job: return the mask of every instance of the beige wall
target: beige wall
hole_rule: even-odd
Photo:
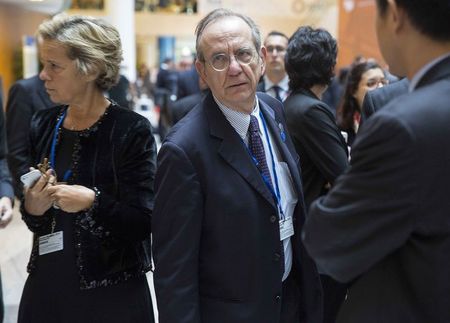
[[[225,7],[229,7],[252,17],[260,27],[263,35],[272,30],[279,30],[290,36],[299,26],[308,24],[318,27],[323,27],[329,30],[333,35],[337,36],[338,14],[338,0],[281,0],[277,1],[269,0],[221,0],[220,4]],[[157,38],[160,35],[172,35],[176,37],[179,44],[187,44],[191,43],[194,48],[194,34],[195,26],[208,10],[214,8],[203,5],[199,0],[199,14],[187,15],[179,15],[164,13],[155,13],[137,12],[135,18],[138,62],[145,62],[151,66],[156,66],[158,57]],[[14,82],[12,68],[13,52],[21,47],[21,39],[24,34],[32,35],[38,26],[47,16],[43,14],[27,11],[21,8],[0,4],[0,74],[3,78],[3,84],[4,94],[8,90],[10,85]],[[70,10],[69,14],[78,14],[100,16],[106,16],[106,12],[91,10],[87,11],[77,10]]]
[[[322,6],[305,8],[301,12],[285,11],[285,16],[280,15],[279,11],[272,15],[271,11],[257,10],[261,7],[273,5],[273,0],[258,0],[259,4],[252,7],[245,5],[243,12],[253,18],[260,28],[263,36],[274,29],[283,32],[289,36],[299,27],[303,25],[311,25],[326,28],[332,35],[337,36],[338,18],[338,8],[337,1],[333,0],[321,0]],[[184,15],[177,15],[166,13],[156,13],[138,12],[136,15],[136,35],[138,50],[138,62],[144,61],[151,66],[156,66],[158,54],[149,55],[149,50],[157,50],[156,38],[160,35],[174,36],[186,43],[186,39],[191,39],[193,49],[195,40],[194,33],[197,24],[204,14]],[[292,9],[292,3],[299,2],[295,0],[282,0],[275,3],[280,6],[283,2],[287,7]]]

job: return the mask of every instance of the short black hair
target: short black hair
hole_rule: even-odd
[[[329,32],[322,28],[314,29],[309,26],[302,26],[290,37],[285,59],[285,65],[286,71],[289,77],[289,86],[292,91],[302,88],[308,89],[315,85],[329,85],[334,74],[334,69],[336,64],[337,50],[337,45],[336,41]]]
[[[450,40],[450,0],[395,0],[397,6],[402,8],[407,14],[414,27],[421,32],[431,38],[440,41],[446,41]],[[378,13],[382,16],[385,14],[388,6],[388,0],[377,0]]]
[[[279,31],[274,30],[270,32],[269,32],[265,38],[264,43],[267,39],[268,38],[272,36],[280,36],[286,38],[288,41],[289,39],[289,37],[285,34]]]

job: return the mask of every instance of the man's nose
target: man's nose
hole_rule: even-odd
[[[230,60],[229,64],[228,73],[233,75],[236,74],[237,74],[242,71],[242,69],[241,65],[237,59],[236,60],[235,56],[230,56]]]
[[[42,68],[42,69],[39,74],[39,78],[43,81],[49,80],[49,77],[46,71],[45,72],[45,68]]]

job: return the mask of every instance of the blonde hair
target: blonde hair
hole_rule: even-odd
[[[96,84],[101,90],[108,90],[118,82],[119,76],[120,64],[122,60],[122,52],[120,36],[117,30],[110,24],[100,19],[79,15],[69,16],[65,14],[60,14],[44,22],[38,27],[37,36],[39,39],[56,41],[66,48],[68,57],[76,62],[77,69],[81,74],[86,75],[98,73]]]

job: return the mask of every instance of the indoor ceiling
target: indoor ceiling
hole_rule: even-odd
[[[25,9],[44,13],[51,14],[55,14],[64,10],[68,8],[71,4],[71,0],[40,0],[42,1],[34,0],[0,0],[0,4],[4,3],[12,5],[21,7]]]

